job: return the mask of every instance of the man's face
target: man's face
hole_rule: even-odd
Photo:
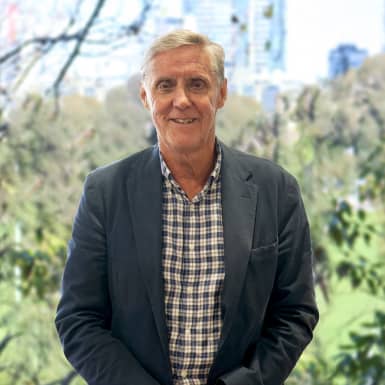
[[[215,139],[215,118],[217,109],[223,107],[228,87],[225,79],[219,86],[216,74],[212,70],[209,56],[203,48],[196,46],[182,46],[156,55],[149,64],[145,78],[144,84],[141,88],[140,95],[143,103],[150,112],[156,129],[160,148],[163,154],[171,156],[177,152],[186,154],[201,151],[213,151]]]

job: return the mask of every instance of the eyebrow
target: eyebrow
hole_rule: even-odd
[[[165,81],[170,82],[175,81],[175,78],[171,77],[159,77],[161,78],[154,79],[154,81],[150,84],[153,86]]]
[[[211,77],[200,74],[194,74],[192,75],[187,77],[186,79],[189,80],[201,79],[206,81],[209,82]],[[162,81],[173,81],[177,78],[176,77],[170,76],[163,76],[156,79],[155,78],[153,83],[156,84]]]
[[[163,81],[167,81],[174,80],[176,79],[172,77],[161,77],[156,79],[153,81],[156,83]]]

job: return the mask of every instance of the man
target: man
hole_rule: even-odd
[[[281,385],[295,364],[302,351],[311,339],[318,315],[314,299],[309,229],[296,180],[282,169],[270,162],[229,149],[217,140],[215,134],[215,112],[224,105],[227,93],[223,49],[202,35],[180,29],[156,40],[147,53],[142,70],[143,77],[140,95],[144,105],[150,112],[157,131],[158,145],[91,173],[87,179],[75,222],[63,279],[63,291],[56,318],[56,324],[67,358],[90,385],[186,385],[215,384],[238,385]]]

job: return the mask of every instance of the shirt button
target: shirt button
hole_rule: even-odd
[[[183,377],[187,377],[187,373],[188,375],[187,370],[182,370],[181,373],[182,378]]]
[[[188,286],[187,289],[187,293],[189,294],[193,293],[193,287],[192,286]]]

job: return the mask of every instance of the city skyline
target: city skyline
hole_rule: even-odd
[[[369,55],[382,52],[384,45],[384,0],[351,0],[348,9],[342,0],[326,0],[309,2],[305,0],[286,0],[284,6],[285,14],[279,16],[284,24],[280,30],[276,28],[283,40],[280,48],[282,59],[276,67],[280,73],[279,78],[302,83],[314,83],[328,77],[328,58],[331,51],[341,44],[354,44],[360,49],[367,50]],[[154,11],[147,21],[140,35],[127,40],[127,45],[93,62],[94,71],[89,71],[91,59],[79,57],[71,70],[71,76],[78,79],[89,76],[109,77],[117,81],[138,71],[144,46],[158,33],[163,33],[169,27],[189,27],[204,33],[210,33],[210,20],[216,20],[220,28],[213,32],[212,39],[222,39],[226,49],[228,74],[231,78],[231,64],[236,57],[237,65],[248,60],[248,69],[253,60],[257,64],[257,56],[260,63],[268,63],[262,57],[263,51],[255,52],[248,58],[241,58],[240,53],[245,41],[241,39],[234,40],[234,28],[239,28],[229,23],[229,30],[226,30],[225,20],[233,13],[246,23],[247,32],[243,34],[250,41],[250,30],[254,29],[260,35],[260,30],[253,25],[253,19],[236,14],[245,11],[246,4],[254,4],[283,3],[276,0],[247,0],[235,2],[230,0],[220,3],[226,7],[215,6],[215,1],[203,1],[204,8],[200,15],[193,10],[195,2],[184,0],[176,0],[170,1],[156,0],[153,4]],[[108,0],[108,7],[103,8],[102,13],[104,18],[127,24],[140,12],[141,0],[132,0],[129,7],[123,0]],[[31,34],[33,26],[35,36],[50,31],[49,16],[42,17],[40,24],[32,23],[30,15],[35,12],[35,18],[39,20],[39,6],[24,2],[24,17],[28,17],[29,23],[15,22],[11,34],[24,30]],[[65,10],[71,9],[72,2],[68,0],[60,3],[51,0],[45,9],[65,15]],[[86,17],[90,9],[90,1],[83,5],[80,13]],[[167,22],[161,25],[162,15],[166,15],[171,24],[167,27]],[[47,59],[41,68],[51,68],[51,61]],[[270,74],[273,82],[277,79],[276,74]],[[53,23],[59,31],[61,23]],[[93,50],[90,45],[87,50]]]
[[[385,32],[384,13],[385,0],[352,0],[348,2],[341,0],[314,0],[310,2],[306,0],[287,0],[287,37],[288,41],[287,60],[287,75],[292,78],[297,78],[306,83],[313,83],[328,76],[328,59],[330,51],[334,49],[341,44],[354,44],[360,49],[367,49],[369,56],[383,52]]]

